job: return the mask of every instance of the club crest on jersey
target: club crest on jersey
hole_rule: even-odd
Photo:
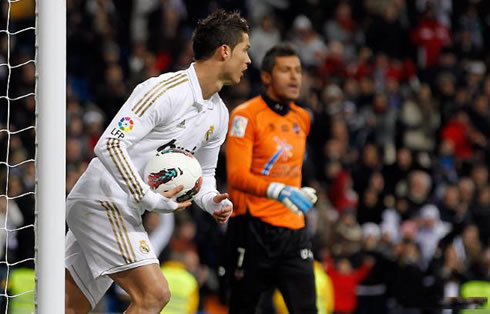
[[[295,134],[300,134],[300,130],[299,126],[296,122],[294,123],[293,124],[293,130]]]
[[[162,184],[166,183],[170,181],[178,176],[183,174],[182,170],[179,168],[171,168],[167,169],[163,169],[160,171],[156,173],[151,173],[148,177],[148,183],[151,188],[156,189]]]
[[[213,135],[214,131],[214,126],[212,126],[214,125],[210,126],[208,130],[207,130],[204,138],[205,142],[208,142],[211,136]]]
[[[134,129],[134,124],[133,120],[129,117],[124,117],[119,121],[118,126],[120,130],[125,132],[126,133]]]
[[[148,254],[150,252],[150,248],[148,244],[147,244],[145,240],[140,240],[142,241],[139,241],[140,246],[139,248],[140,252],[144,254]]]
[[[230,136],[239,137],[244,137],[246,129],[248,122],[248,118],[241,116],[238,115],[234,117],[230,133]]]

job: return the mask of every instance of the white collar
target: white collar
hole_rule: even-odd
[[[205,107],[213,109],[214,105],[215,99],[218,93],[213,94],[208,100],[203,99],[202,92],[197,75],[195,69],[195,63],[192,63],[186,71],[188,75],[191,87],[192,92],[195,100],[194,104],[201,112]]]

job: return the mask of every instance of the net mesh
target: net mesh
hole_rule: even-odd
[[[34,196],[35,176],[35,62],[35,0],[11,0],[1,2],[0,33],[0,196],[0,282],[2,282],[0,297],[0,310],[5,313],[9,312],[9,307],[13,310],[29,311],[34,308],[34,210],[35,200]]]

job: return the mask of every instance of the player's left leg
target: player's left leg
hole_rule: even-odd
[[[65,267],[66,271],[65,282],[65,312],[71,314],[88,313],[92,307],[92,310],[112,284],[112,280],[108,277],[100,277],[96,279],[93,276],[84,254],[77,239],[75,237],[73,233],[69,230],[65,239]]]
[[[159,313],[170,300],[170,291],[166,280],[158,264],[150,264],[108,275],[117,283],[117,284],[127,292],[131,299],[131,303],[125,313],[129,314],[136,313]]]
[[[80,289],[76,283],[68,270],[65,270],[65,313],[69,314],[88,313],[91,308],[91,304]]]
[[[109,201],[99,201],[88,199],[82,199],[73,200],[67,199],[67,220],[70,230],[67,235],[66,266],[76,284],[94,308],[109,288],[114,278],[127,291],[132,298],[133,303],[140,304],[140,296],[146,292],[147,296],[143,299],[152,308],[162,308],[168,301],[168,287],[159,267],[159,262],[152,247],[141,221],[141,217],[123,202]],[[138,287],[147,283],[150,287],[142,293],[133,292],[126,284],[125,278],[129,278],[127,282],[134,282],[134,286]],[[159,313],[159,311],[141,311],[141,313]],[[156,283],[152,284],[152,278]]]
[[[294,231],[294,235],[289,235],[297,239],[290,239],[289,243],[294,243],[299,245],[291,251],[294,254],[286,254],[277,267],[278,288],[283,296],[288,309],[291,314],[299,313],[304,314],[317,313],[316,302],[316,294],[313,261],[313,256],[310,250],[311,246],[307,237],[305,229]]]

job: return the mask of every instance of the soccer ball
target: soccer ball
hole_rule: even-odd
[[[187,200],[191,200],[200,190],[202,182],[202,169],[197,159],[191,154],[183,150],[171,148],[160,152],[149,160],[144,170],[144,177],[146,181],[153,190],[160,193],[168,191],[180,185],[184,186],[183,190],[172,197],[171,199],[178,202],[182,202]]]

